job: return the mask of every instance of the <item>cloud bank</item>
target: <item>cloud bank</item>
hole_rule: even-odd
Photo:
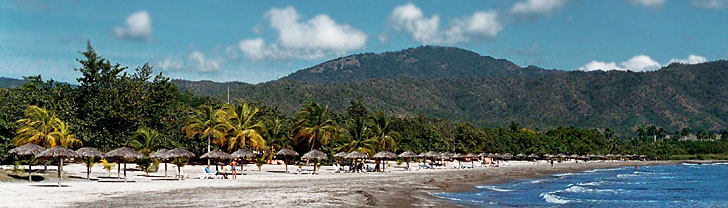
[[[578,70],[583,71],[594,71],[598,70],[607,71],[615,70],[622,71],[629,71],[642,72],[659,70],[659,69],[664,66],[660,64],[647,55],[638,55],[618,64],[615,62],[606,62],[598,61],[594,60],[578,68]],[[707,58],[700,56],[690,54],[687,59],[671,59],[666,65],[673,63],[693,64],[697,64],[702,63],[707,61]]]
[[[151,42],[152,38],[151,39],[152,32],[151,19],[147,11],[139,11],[134,13],[127,17],[127,18],[124,26],[116,27],[113,29],[115,35],[120,38],[125,39],[138,41],[142,41]]]
[[[470,15],[454,19],[450,24],[447,30],[440,30],[440,20],[439,15],[435,14],[430,17],[425,16],[421,9],[411,3],[396,7],[392,12],[390,16],[390,20],[394,29],[398,31],[405,31],[416,41],[427,44],[454,44],[485,40],[489,40],[495,38],[504,26],[498,20],[498,13],[494,11],[478,11]]]

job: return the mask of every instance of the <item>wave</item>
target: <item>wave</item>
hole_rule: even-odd
[[[580,193],[588,193],[586,192],[593,193],[614,193],[618,192],[616,190],[608,189],[593,189],[587,188],[580,186],[571,186],[563,190],[563,192]]]
[[[620,170],[623,168],[613,168],[609,169],[595,169],[583,171],[589,173],[600,172],[609,171]]]
[[[533,180],[535,181],[530,181],[530,183],[535,184],[547,182],[550,180]]]
[[[557,177],[561,177],[575,175],[580,175],[577,173],[562,173],[558,174],[555,174],[552,176]]]
[[[477,186],[475,187],[479,189],[483,189],[490,190],[500,192],[510,192],[513,190],[498,188],[494,186]]]
[[[557,192],[549,192],[547,193],[541,193],[540,196],[543,199],[548,203],[557,204],[566,204],[571,202],[573,201],[564,198],[554,194]]]
[[[699,164],[691,163],[682,163],[682,165],[693,166],[695,166]]]
[[[440,196],[447,193],[429,193],[429,194],[438,198],[450,200],[455,201],[462,201],[462,199],[455,198],[443,196]]]
[[[591,182],[584,183],[580,183],[577,185],[584,186],[597,186],[602,185],[606,183],[605,181],[593,181]]]
[[[712,163],[711,165],[717,166],[718,165],[728,165],[728,162],[723,162],[721,163]]]

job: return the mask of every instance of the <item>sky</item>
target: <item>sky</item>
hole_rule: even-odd
[[[507,59],[521,66],[534,65],[549,69],[576,70],[615,70],[652,71],[673,62],[692,64],[728,58],[728,0],[595,0],[591,1],[571,0],[396,1],[374,0],[331,1],[152,1],[60,0],[54,1],[0,1],[0,77],[20,78],[24,76],[42,74],[43,78],[76,83],[79,54],[89,41],[100,55],[114,63],[119,63],[132,69],[147,62],[172,79],[234,81],[257,83],[275,80],[296,71],[337,57],[360,53],[394,51],[425,45],[455,46],[497,58]]]

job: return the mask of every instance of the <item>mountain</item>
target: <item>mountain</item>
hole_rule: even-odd
[[[25,80],[17,79],[12,78],[0,77],[0,88],[18,87],[23,86],[23,85],[26,81]]]
[[[346,82],[382,78],[394,79],[399,78],[409,78],[430,80],[448,78],[497,77],[516,77],[539,76],[557,71],[531,67],[523,68],[505,59],[497,59],[487,56],[482,56],[474,52],[454,47],[424,46],[416,48],[412,48],[399,51],[378,54],[372,53],[358,54],[335,59],[293,73],[280,79],[282,80],[312,82]]]
[[[494,59],[460,49],[436,47],[421,47],[392,53],[356,55],[359,65],[347,65],[338,70],[324,67],[320,73],[310,71],[315,67],[298,71],[283,79],[254,85],[236,82],[222,83],[173,80],[180,88],[196,94],[225,99],[228,86],[233,99],[239,98],[277,107],[284,112],[291,113],[299,109],[301,104],[308,101],[316,101],[330,106],[334,111],[344,112],[350,100],[357,99],[374,109],[383,109],[396,115],[405,116],[425,115],[471,122],[477,125],[495,127],[514,121],[531,128],[547,128],[563,125],[591,128],[610,127],[623,134],[629,134],[640,125],[654,124],[670,132],[686,127],[694,129],[722,129],[728,127],[728,66],[728,61],[717,61],[693,65],[673,64],[653,72],[596,71],[592,72],[545,70],[536,67],[520,68],[507,61]],[[370,57],[420,57],[418,63],[428,65],[406,66],[409,58],[402,59],[386,58],[392,62],[382,63],[378,69]],[[466,68],[450,68],[454,73],[440,73],[435,65],[458,66],[482,66]],[[384,72],[390,77],[380,76],[375,69],[384,70],[385,66],[398,66]],[[402,54],[428,54],[438,61],[426,60],[424,55],[406,55]],[[343,58],[327,62],[316,66],[325,66]],[[453,54],[462,54],[458,57],[442,58]],[[444,79],[435,77],[431,74],[443,74]],[[485,62],[498,67],[483,67]],[[352,72],[341,71],[349,68]],[[356,71],[357,76],[349,76]]]

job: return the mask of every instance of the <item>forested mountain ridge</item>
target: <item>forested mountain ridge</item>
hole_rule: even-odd
[[[347,82],[380,78],[395,79],[401,78],[422,79],[428,80],[450,78],[495,77],[510,77],[537,76],[561,71],[547,70],[532,66],[524,68],[504,59],[497,59],[487,56],[482,56],[474,52],[454,47],[423,46],[394,52],[358,54],[334,59],[293,73],[280,79],[283,80],[313,82]]]
[[[655,124],[671,131],[686,127],[693,129],[721,129],[728,126],[728,83],[728,61],[717,61],[694,65],[673,64],[658,71],[650,72],[597,71],[593,72],[572,71],[568,72],[545,73],[539,76],[481,77],[438,79],[426,79],[410,78],[388,79],[383,78],[346,82],[301,82],[284,79],[260,84],[197,82],[177,80],[172,81],[183,90],[202,95],[208,95],[221,99],[226,99],[226,87],[230,87],[232,99],[239,98],[272,106],[276,106],[283,112],[292,113],[307,101],[316,101],[328,105],[336,112],[344,112],[350,100],[359,100],[373,108],[380,108],[395,114],[405,116],[424,115],[471,122],[477,125],[495,127],[514,121],[528,127],[545,129],[562,125],[590,128],[612,128],[623,134],[628,134],[641,125]]]
[[[21,79],[17,79],[4,77],[0,77],[0,88],[19,87],[23,85],[26,81]]]

